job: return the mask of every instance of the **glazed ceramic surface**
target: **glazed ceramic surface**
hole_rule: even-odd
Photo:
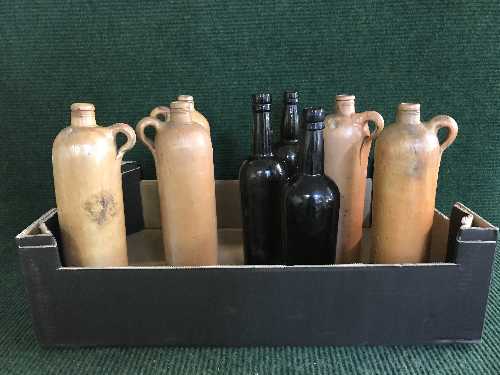
[[[420,104],[401,103],[398,108],[396,122],[385,129],[380,136],[375,149],[375,164],[372,219],[372,255],[376,263],[413,263],[424,262],[428,259],[429,237],[434,215],[435,199],[439,169],[442,152],[455,140],[458,130],[455,120],[448,116],[436,116],[428,122],[420,122]],[[436,132],[442,128],[448,128],[447,139],[440,145]]]
[[[324,174],[324,146],[323,133],[324,125],[323,121],[325,116],[323,109],[319,108],[306,109],[304,114],[305,124],[304,144],[300,159],[302,164],[296,181],[287,187],[283,200],[283,245],[285,253],[286,263],[290,265],[321,264],[334,264],[335,260],[340,202],[340,194],[337,185]]]
[[[60,132],[54,141],[52,153],[53,172],[59,224],[63,243],[64,260],[65,266],[99,267],[128,265],[121,174],[121,164],[124,153],[134,146],[136,137],[133,129],[125,124],[117,124],[107,127],[96,125],[94,105],[85,103],[76,103],[71,106],[71,125]],[[126,143],[117,151],[116,138],[117,133],[123,133],[127,138]]]
[[[280,206],[281,192],[286,179],[285,171],[273,154],[271,145],[272,140],[271,123],[271,94],[259,94],[253,96],[254,125],[253,130],[253,151],[251,157],[242,164],[239,174],[243,228],[245,264],[279,264],[284,262],[281,245],[281,225]]]
[[[364,202],[368,160],[372,142],[384,128],[384,120],[379,113],[372,111],[355,113],[355,97],[351,95],[336,95],[335,113],[327,116],[325,120],[325,174],[335,181],[339,188],[341,196],[338,239],[337,248],[337,263],[352,263],[359,262],[362,249],[362,244],[361,246]],[[375,130],[371,134],[368,123],[372,121],[375,125]]]
[[[192,120],[192,105],[186,102],[177,101],[171,103],[167,122],[163,122],[154,117],[147,117],[140,121],[136,128],[138,136],[151,151],[155,160],[160,201],[161,222],[164,248],[167,264],[178,266],[216,265],[217,261],[217,227],[213,154],[212,144],[208,132]],[[145,136],[144,131],[148,126],[155,128],[156,134],[154,142]]]

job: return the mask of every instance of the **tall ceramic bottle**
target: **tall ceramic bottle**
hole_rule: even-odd
[[[325,174],[335,181],[339,188],[341,196],[338,239],[337,248],[337,263],[353,263],[360,262],[364,203],[368,161],[372,141],[384,129],[384,120],[379,113],[371,111],[355,113],[355,95],[336,95],[335,113],[328,115],[325,120]],[[375,123],[375,130],[371,134],[368,125],[369,120]]]
[[[287,264],[335,264],[335,259],[340,200],[339,190],[335,182],[324,174],[324,143],[323,134],[325,113],[322,108],[309,108],[304,110],[304,144],[301,151],[301,166],[296,181],[287,187],[283,199],[283,245]]]
[[[271,144],[272,140],[271,121],[271,94],[257,94],[252,97],[254,122],[253,133],[253,151],[249,159],[243,162],[239,173],[243,227],[245,264],[272,264],[283,263],[280,232],[281,234],[280,205],[281,191],[287,177],[282,166],[273,154]]]
[[[190,103],[175,101],[170,104],[170,115],[166,123],[152,117],[146,117],[139,122],[136,128],[137,135],[154,156],[156,168],[160,201],[160,212],[164,247],[167,264],[181,266],[217,265],[217,227],[213,152],[210,136],[202,126],[192,120]],[[148,126],[155,128],[156,134],[154,143],[143,133]]]
[[[280,140],[275,147],[275,154],[285,169],[287,177],[290,181],[294,180],[297,174],[298,168],[299,138],[299,121],[298,98],[298,92],[285,92],[284,97],[284,107],[281,128]]]
[[[205,116],[196,110],[194,106],[194,98],[190,95],[180,95],[177,97],[177,101],[186,102],[190,104],[191,111],[192,121],[198,123],[210,133],[210,128],[209,123]],[[169,107],[161,106],[155,108],[151,111],[150,116],[157,118],[166,122],[168,121],[170,111]]]
[[[442,152],[455,140],[458,130],[456,122],[450,116],[436,116],[428,122],[420,122],[420,104],[401,103],[398,108],[395,123],[384,130],[378,140],[375,149],[375,167],[374,178],[372,236],[372,254],[376,263],[410,263],[425,262],[428,258],[429,236],[433,221],[438,174]],[[444,143],[440,144],[436,133],[442,128],[448,128],[448,134]]]
[[[136,138],[133,129],[127,125],[121,123],[106,127],[96,125],[94,105],[86,103],[74,103],[71,107],[71,124],[59,133],[53,143],[52,156],[54,182],[59,224],[61,232],[65,265],[87,267],[116,266],[128,266],[121,172],[121,164],[124,153],[134,146]],[[126,143],[117,150],[116,137],[117,133],[123,133],[127,138]]]

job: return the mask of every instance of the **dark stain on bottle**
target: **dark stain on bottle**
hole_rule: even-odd
[[[110,192],[104,191],[100,193],[92,195],[84,204],[84,209],[87,213],[92,221],[99,225],[103,225],[109,221],[113,217],[117,214],[117,205],[113,196]]]

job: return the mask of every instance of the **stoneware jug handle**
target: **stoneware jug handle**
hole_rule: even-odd
[[[359,114],[361,123],[364,124],[370,121],[374,123],[375,124],[375,128],[373,132],[371,132],[369,136],[369,140],[373,140],[377,138],[380,134],[384,128],[384,120],[383,118],[378,112],[374,111],[367,111]]]
[[[116,159],[121,160],[126,152],[134,146],[136,142],[136,135],[132,127],[124,123],[116,123],[109,127],[112,133],[115,138],[118,133],[122,133],[126,136],[127,140],[119,149],[117,153]]]
[[[150,116],[151,117],[155,118],[161,121],[160,115],[164,116],[165,120],[163,121],[167,122],[169,120],[170,112],[170,108],[168,107],[162,106],[158,106],[151,111]]]
[[[145,129],[150,126],[154,128],[157,133],[162,126],[162,122],[154,117],[145,117],[137,124],[136,128],[136,132],[139,138],[149,149],[153,155],[156,160],[156,152],[155,148],[154,143],[151,139],[147,137],[145,133]]]
[[[453,143],[457,136],[458,132],[458,126],[455,120],[449,116],[444,115],[436,116],[429,121],[427,125],[437,136],[438,131],[442,128],[448,128],[448,133],[447,137],[444,141],[440,146],[442,152]]]

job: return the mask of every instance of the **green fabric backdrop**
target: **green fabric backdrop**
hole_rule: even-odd
[[[443,154],[437,203],[447,213],[454,201],[461,201],[495,223],[500,223],[500,164],[498,160],[500,77],[500,4],[490,1],[329,1],[299,2],[273,1],[231,2],[191,1],[84,1],[74,2],[18,0],[0,2],[0,120],[2,136],[0,229],[0,373],[106,372],[135,373],[171,372],[244,373],[385,373],[392,368],[398,373],[470,374],[500,374],[500,276],[495,273],[488,309],[483,344],[470,346],[349,348],[133,349],[40,350],[34,339],[13,239],[14,235],[54,204],[51,165],[51,143],[57,132],[68,124],[70,103],[88,100],[96,105],[99,124],[127,122],[133,126],[155,106],[167,103],[180,93],[194,94],[198,108],[211,120],[217,178],[236,178],[239,165],[248,153],[251,120],[250,94],[267,89],[278,99],[285,88],[299,89],[302,105],[322,105],[330,110],[335,93],[347,92],[356,94],[358,110],[377,109],[390,124],[399,101],[420,101],[424,120],[436,114],[449,114],[457,120],[460,129],[457,141]],[[140,143],[126,158],[144,161],[146,177],[154,176],[152,157]],[[281,104],[276,100],[274,119],[277,126]]]

